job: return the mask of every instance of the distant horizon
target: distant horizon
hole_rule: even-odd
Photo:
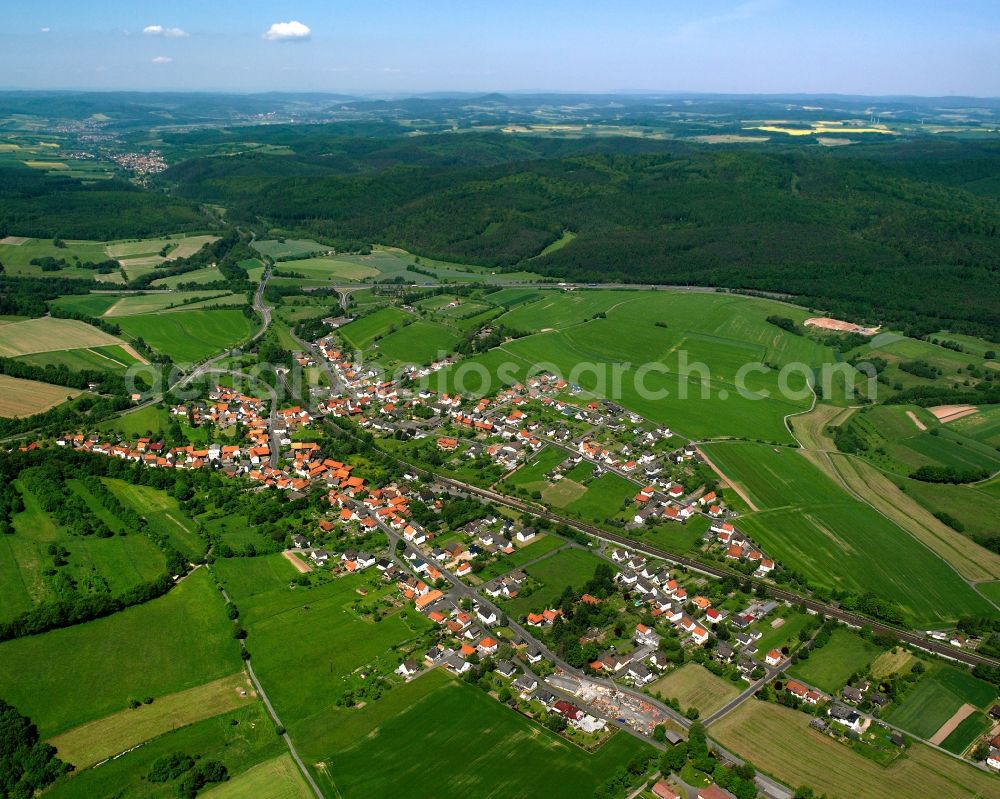
[[[520,97],[569,96],[594,97],[679,98],[769,98],[780,99],[813,98],[891,100],[977,100],[1000,101],[1000,95],[883,93],[815,92],[790,91],[748,92],[728,92],[681,90],[646,90],[498,89],[466,89],[460,90],[438,89],[414,90],[328,90],[192,88],[128,88],[39,87],[27,88],[0,85],[0,94],[42,94],[51,93],[80,94],[225,95],[250,97],[263,95],[324,96],[366,100],[379,99],[417,99],[476,98],[492,95]]]
[[[503,4],[430,0],[418,5],[402,0],[371,0],[363,5],[335,5],[317,0],[278,5],[255,0],[234,4],[178,0],[137,4],[121,0],[70,5],[61,0],[36,0],[7,10],[0,73],[10,90],[149,91],[256,93],[272,91],[414,95],[430,92],[586,93],[591,94],[664,93],[663,85],[686,86],[685,93],[737,95],[1000,97],[1000,5],[990,0],[881,0],[844,0],[836,4],[797,3],[792,0],[704,0],[696,4],[633,0],[623,8],[587,0],[508,0]]]

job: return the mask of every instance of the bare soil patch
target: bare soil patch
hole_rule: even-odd
[[[870,328],[848,322],[827,317],[816,317],[805,320],[805,325],[838,332],[852,332],[867,336],[873,336],[878,332],[880,328]]]
[[[31,238],[15,236],[6,236],[0,240],[0,244],[15,246],[20,246],[30,241]]]
[[[939,745],[947,738],[950,733],[954,731],[965,718],[976,711],[975,707],[969,704],[965,704],[946,722],[945,722],[929,740],[932,744]]]
[[[947,423],[959,419],[977,412],[978,407],[969,405],[944,405],[927,408],[941,423]]]
[[[310,573],[312,570],[311,566],[305,562],[293,552],[289,550],[285,550],[282,554],[300,573]]]

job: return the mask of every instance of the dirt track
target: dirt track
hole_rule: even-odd
[[[945,722],[929,740],[931,744],[940,745],[947,738],[950,733],[954,731],[965,718],[976,711],[976,708],[969,704],[964,704],[949,720]]]
[[[285,558],[291,562],[300,573],[310,573],[312,570],[311,566],[303,561],[291,551],[286,550],[282,553]]]
[[[925,424],[919,419],[913,411],[907,411],[907,416],[912,420],[919,430],[924,431],[927,429]]]
[[[742,488],[728,478],[707,456],[699,447],[697,450],[707,465],[718,474],[724,484],[731,488],[747,505],[754,513],[760,510],[752,501]]]

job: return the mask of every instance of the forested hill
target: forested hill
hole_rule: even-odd
[[[468,134],[343,143],[304,141],[293,156],[248,156],[190,161],[167,174],[181,196],[226,204],[233,219],[304,231],[346,245],[377,242],[397,245],[427,256],[533,271],[571,279],[700,284],[789,292],[836,314],[904,325],[910,332],[930,332],[944,327],[994,337],[1000,325],[1000,154],[995,147],[963,143],[866,145],[854,154],[818,148],[714,148],[683,144],[610,140],[564,141]],[[535,258],[567,229],[578,234],[570,244]]]

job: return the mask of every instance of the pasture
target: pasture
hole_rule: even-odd
[[[837,694],[846,684],[851,675],[855,673],[863,673],[881,651],[877,645],[846,629],[838,628],[832,634],[829,642],[824,646],[811,652],[808,659],[802,660],[791,668],[790,674],[830,694]]]
[[[420,365],[427,365],[452,353],[460,338],[456,332],[441,324],[430,321],[418,320],[387,335],[378,342],[379,359],[384,362]]]
[[[743,684],[738,685],[717,676],[699,664],[688,663],[650,684],[646,690],[654,696],[661,696],[665,699],[676,698],[684,711],[694,706],[703,718],[713,714],[739,695]]]
[[[132,799],[177,799],[179,780],[158,783],[149,781],[147,776],[153,764],[162,757],[177,753],[221,761],[226,767],[233,781],[257,764],[270,761],[288,751],[284,743],[275,733],[274,726],[261,702],[251,701],[243,707],[196,722],[160,736],[137,748],[96,768],[83,770],[68,776],[46,792],[46,796],[56,799],[93,799],[97,797],[128,797]]]
[[[538,490],[540,491],[552,485],[544,476],[570,456],[564,449],[551,445],[546,445],[532,457],[530,461],[504,479],[503,484],[507,486],[521,487],[529,491]]]
[[[8,620],[39,603],[59,599],[59,584],[44,572],[53,562],[47,548],[54,543],[70,552],[61,570],[77,583],[81,593],[103,590],[116,594],[163,574],[165,561],[163,555],[147,536],[137,534],[107,538],[74,536],[67,533],[40,506],[35,496],[22,485],[18,485],[26,509],[12,518],[14,533],[0,539],[0,618]],[[80,484],[73,484],[73,489],[97,509],[93,499]],[[121,523],[102,510],[99,514],[115,530],[120,529]]]
[[[203,268],[177,275],[155,279],[151,284],[153,288],[169,288],[174,289],[183,284],[201,284],[224,280],[224,278],[219,270],[217,266],[208,266]]]
[[[592,578],[598,565],[605,562],[588,551],[574,548],[567,548],[526,567],[527,574],[542,585],[529,594],[523,594],[505,603],[504,607],[511,616],[522,616],[529,612],[538,612],[550,606],[563,592],[567,586],[571,586],[582,594],[584,584]]]
[[[256,765],[237,777],[199,794],[210,799],[242,799],[247,796],[256,799],[314,799],[314,795],[289,753]]]
[[[249,337],[256,324],[238,310],[179,310],[167,313],[122,317],[115,321],[128,335],[141,339],[153,349],[169,357],[176,362],[198,362],[240,343]],[[0,327],[0,338],[4,331]]]
[[[324,282],[358,281],[381,274],[378,269],[341,258],[323,257],[317,257],[277,263],[275,268],[280,271],[299,273],[309,280]]]
[[[174,547],[192,561],[198,560],[206,554],[207,542],[197,533],[194,523],[181,510],[176,499],[165,492],[146,486],[131,484],[117,479],[105,478],[104,482],[120,501],[145,517],[151,528],[166,535]]]
[[[750,701],[745,703],[711,727],[711,737],[737,754],[752,761],[758,769],[790,785],[809,785],[819,792],[838,799],[884,799],[888,796],[897,797],[930,796],[975,799],[995,794],[997,783],[996,777],[918,743],[908,750],[907,755],[884,767],[829,737],[809,727],[810,716],[772,703]]]
[[[904,695],[901,704],[892,708],[885,718],[891,723],[923,738],[929,738],[965,704],[980,708],[986,708],[996,699],[997,691],[993,686],[975,678],[968,672],[957,667],[935,664],[917,684]]]
[[[923,466],[940,466],[951,467],[959,471],[981,471],[996,472],[1000,467],[1000,452],[988,442],[995,426],[1000,431],[1000,425],[986,417],[977,431],[986,441],[965,435],[960,424],[964,419],[942,425],[928,410],[914,406],[874,406],[854,413],[847,424],[868,442],[868,449],[862,455],[885,469],[906,475]],[[925,428],[921,430],[908,414],[913,414]]]
[[[122,340],[97,328],[77,320],[51,317],[41,317],[7,324],[0,326],[0,356],[11,357],[41,352],[118,345],[123,344]]]
[[[80,390],[31,380],[0,375],[0,418],[22,418],[43,412],[77,396],[82,393]]]
[[[361,598],[355,589],[366,586],[370,594],[363,599],[365,605],[373,605],[381,595],[391,590],[375,577],[359,575],[342,578],[319,586],[290,589],[286,586],[257,595],[245,601],[236,595],[253,647],[255,668],[279,714],[286,723],[307,718],[335,704],[338,698],[354,686],[358,669],[392,672],[399,659],[394,647],[421,634],[431,626],[431,622],[410,607],[393,612],[377,623],[358,614],[352,605]]]
[[[489,562],[478,576],[484,581],[487,581],[521,567],[525,564],[541,558],[547,554],[568,545],[565,540],[555,535],[545,534],[537,534],[531,542],[517,548],[512,554],[501,557],[494,561]]]
[[[331,248],[310,239],[276,239],[262,240],[258,239],[253,242],[253,248],[264,255],[276,259],[309,255],[315,253],[327,253]]]
[[[298,736],[310,761],[322,756],[323,760],[313,771],[321,787],[331,796],[353,799],[392,795],[403,784],[409,799],[458,799],[472,796],[483,799],[523,796],[545,796],[554,799],[573,799],[590,794],[619,767],[638,755],[653,752],[647,745],[621,731],[594,753],[586,753],[539,725],[516,714],[479,690],[435,671],[399,688],[382,700],[358,711],[332,711],[321,739],[306,742],[306,736]],[[372,763],[392,763],[391,768],[370,768]],[[428,757],[432,758],[435,767],[428,769]]]
[[[35,721],[43,737],[47,738],[125,708],[130,697],[162,697],[233,673],[240,668],[240,660],[223,601],[205,569],[198,569],[164,596],[95,621],[0,643],[0,694]]]
[[[953,422],[948,423],[948,427],[963,435],[993,447],[1000,447],[1000,405],[980,405],[976,413],[961,418]]]
[[[120,345],[111,346],[54,351],[19,356],[17,360],[39,366],[53,365],[64,366],[75,371],[89,370],[117,372],[123,372],[131,366],[143,363]]]
[[[364,350],[374,342],[375,338],[384,336],[401,327],[402,322],[411,319],[411,315],[394,307],[386,307],[351,322],[338,330],[339,335],[352,347],[356,350]]]
[[[110,756],[184,726],[242,707],[255,701],[251,696],[249,678],[241,671],[232,675],[189,689],[158,698],[151,704],[134,709],[124,709],[108,716],[76,727],[52,738],[47,741],[58,749],[60,758],[82,770]]]
[[[967,614],[990,613],[992,608],[947,563],[877,511],[844,491],[799,451],[757,444],[732,442],[707,445],[706,452],[725,474],[745,488],[761,511],[742,517],[739,527],[783,565],[801,572],[816,584],[859,593],[871,591],[898,604],[912,624],[922,625],[955,619]]]

